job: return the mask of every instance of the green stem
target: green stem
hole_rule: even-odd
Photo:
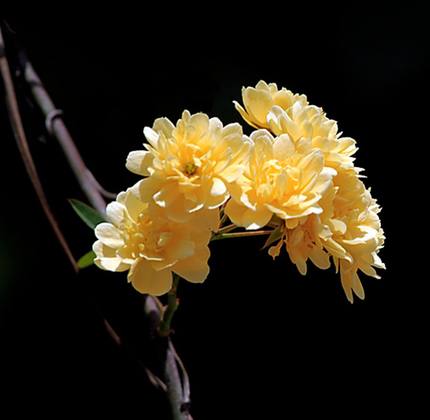
[[[228,217],[227,214],[224,213],[221,218],[219,226],[223,226],[223,225],[226,221]]]
[[[171,323],[174,315],[179,305],[177,297],[177,289],[180,277],[173,273],[173,282],[171,290],[168,292],[167,301],[167,306],[164,312],[163,317],[160,323],[159,332],[160,335],[166,337],[170,335],[171,331]]]
[[[234,238],[250,237],[255,236],[269,235],[272,231],[267,230],[265,231],[259,231],[245,232],[225,233],[216,234],[212,239],[212,241],[227,239]]]
[[[216,235],[226,233],[231,231],[238,227],[237,226],[233,224],[229,224],[231,225],[224,226],[224,227],[219,229],[216,233]]]

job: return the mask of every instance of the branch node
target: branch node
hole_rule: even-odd
[[[60,109],[54,109],[50,111],[49,111],[45,119],[45,123],[46,129],[51,136],[53,136],[54,135],[53,130],[53,123],[56,118],[62,118],[64,112]]]

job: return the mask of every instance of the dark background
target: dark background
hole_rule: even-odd
[[[254,10],[250,17],[206,10],[187,19],[187,9],[146,11],[103,17],[71,18],[64,9],[60,16],[5,18],[15,35],[9,32],[6,37],[12,57],[17,39],[23,46],[58,107],[64,110],[65,120],[88,166],[107,189],[118,192],[138,180],[123,167],[128,151],[141,148],[143,127],[161,115],[177,121],[183,109],[219,116],[225,122],[241,121],[231,102],[239,98],[242,85],[254,85],[260,78],[307,95],[311,103],[322,106],[330,117],[339,121],[340,130],[358,141],[357,165],[366,168],[367,182],[383,208],[381,216],[387,239],[381,256],[388,266],[380,281],[362,276],[367,300],[349,305],[334,270],[321,271],[311,266],[304,279],[284,255],[273,263],[267,253],[259,251],[261,240],[237,240],[212,244],[211,274],[203,286],[181,284],[181,307],[175,319],[175,342],[191,376],[194,419],[245,418],[301,418],[316,410],[320,415],[398,413],[405,410],[411,418],[422,402],[425,385],[419,386],[427,367],[423,342],[428,330],[424,287],[428,279],[418,239],[426,236],[425,196],[428,167],[421,163],[428,141],[426,101],[429,57],[425,12],[414,8],[360,10],[356,9],[285,11],[269,5],[274,10]],[[2,100],[0,107],[1,162],[0,273],[0,379],[2,386],[0,412],[11,413],[1,418],[12,418],[23,410],[60,418],[73,411],[98,417],[118,410],[124,418],[168,419],[162,394],[150,387],[132,354],[145,355],[145,343],[140,333],[144,326],[141,297],[127,285],[123,274],[105,273],[93,268],[74,276],[45,219],[20,160]],[[72,197],[83,199],[58,145],[44,131],[42,117],[29,101],[27,91],[18,80],[18,93],[32,150],[53,208],[76,257],[89,250],[94,236],[74,215],[65,200]],[[101,313],[122,333],[132,355],[119,351],[104,331]]]

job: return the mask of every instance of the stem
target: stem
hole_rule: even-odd
[[[48,132],[56,138],[62,148],[65,155],[83,191],[92,205],[99,213],[104,214],[106,206],[105,200],[103,199],[99,184],[94,177],[85,164],[70,134],[61,117],[62,113],[57,109],[44,87],[41,81],[31,64],[22,52],[20,56],[22,64],[24,77],[30,88],[36,102],[45,116]]]
[[[220,218],[220,222],[219,226],[223,226],[223,225],[226,221],[228,217],[226,213],[223,213],[221,220]]]
[[[76,273],[78,270],[77,264],[65,238],[50,207],[34,162],[31,153],[25,133],[19,109],[13,82],[9,66],[5,52],[5,47],[1,29],[0,27],[0,70],[4,83],[6,95],[6,101],[11,125],[24,165],[43,210],[58,240]]]
[[[168,301],[167,306],[164,313],[163,318],[160,323],[159,332],[160,336],[166,337],[170,335],[171,331],[171,323],[174,315],[179,305],[177,297],[177,290],[180,277],[173,273],[173,284],[171,289],[168,293],[168,298],[167,296]]]
[[[244,232],[226,233],[216,234],[212,239],[212,241],[227,239],[234,238],[250,237],[255,236],[269,235],[272,231],[255,231],[251,232]]]
[[[167,393],[169,400],[171,404],[172,416],[174,420],[185,420],[187,415],[187,414],[182,412],[183,399],[182,390],[174,385],[181,382],[177,368],[177,364],[174,355],[172,351],[167,351],[166,357],[165,372],[165,377],[167,388]]]
[[[190,400],[190,392],[189,388],[188,375],[183,364],[179,358],[173,344],[168,336],[161,336],[160,331],[160,312],[155,298],[151,296],[147,296],[145,300],[145,312],[149,318],[153,320],[153,330],[155,331],[158,325],[159,338],[163,344],[165,351],[164,378],[167,389],[167,394],[171,407],[173,420],[192,420],[189,410]],[[181,369],[182,375],[179,374],[179,368]]]
[[[231,224],[219,229],[216,233],[216,235],[229,232],[232,230],[234,230],[237,226],[233,224]]]
[[[22,53],[20,54],[22,70],[24,77],[30,88],[36,102],[45,116],[48,130],[57,140],[61,146],[81,188],[90,202],[101,214],[105,213],[106,204],[100,186],[86,166],[71,136],[53,103],[27,57]],[[187,409],[183,410],[183,402],[189,403],[189,390],[184,390],[179,374],[178,365],[175,361],[173,344],[167,339],[165,344],[166,352],[163,369],[168,383],[168,397],[171,405],[175,420],[185,420],[191,418]],[[158,322],[161,313],[160,309],[148,295],[144,311],[148,317],[156,317]],[[33,177],[31,170],[34,165],[29,151],[25,150],[26,154],[22,153],[25,164],[36,191],[38,191],[38,178]],[[0,57],[2,64],[2,68],[7,65],[2,42],[0,35]],[[52,220],[46,198],[43,202],[39,193],[38,194],[48,219]],[[118,335],[114,334],[112,328],[105,324],[108,332],[114,341],[118,343]],[[62,243],[61,237],[57,233],[60,243]],[[27,157],[30,163],[26,162]],[[24,145],[28,150],[28,145]]]

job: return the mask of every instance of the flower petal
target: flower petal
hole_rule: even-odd
[[[274,141],[273,148],[274,157],[280,160],[284,160],[291,156],[295,151],[295,147],[288,134],[282,134]]]
[[[136,174],[144,176],[149,176],[150,172],[148,171],[148,167],[152,164],[153,158],[153,154],[148,151],[138,150],[140,151],[134,151],[130,152],[127,158],[126,162],[126,166],[128,170]]]
[[[159,133],[161,132],[166,138],[168,138],[172,135],[172,131],[173,131],[175,127],[173,123],[167,118],[160,118],[156,119],[153,125],[154,132],[155,131]]]
[[[125,217],[126,209],[126,207],[122,204],[116,201],[109,203],[106,208],[106,214],[108,219],[113,225],[118,226],[122,223]]]
[[[116,253],[114,249],[108,247],[98,240],[93,245],[93,250],[96,255],[94,262],[99,268],[110,271],[119,272],[128,270],[131,266],[128,264],[123,262],[123,258],[116,256]]]
[[[267,127],[266,119],[268,112],[272,106],[273,102],[271,95],[269,92],[261,89],[257,89],[250,87],[243,90],[242,95],[245,108],[252,119],[254,123],[261,127]]]
[[[174,272],[183,278],[193,283],[202,283],[207,277],[209,273],[209,267],[207,262],[210,256],[210,252],[208,247],[202,247],[196,254],[191,257],[184,260],[180,261],[172,268]]]
[[[215,177],[215,178],[212,179],[212,186],[210,190],[210,194],[213,196],[221,196],[225,194],[227,190],[227,188],[224,182],[220,179]]]
[[[171,183],[162,187],[160,191],[156,192],[153,197],[154,201],[161,207],[163,208],[171,206],[175,200],[176,200],[179,195],[178,185],[175,183]]]
[[[195,245],[194,241],[185,239],[186,240],[180,240],[172,242],[172,247],[169,247],[169,258],[176,260],[182,260],[189,257],[193,255],[195,251]]]
[[[131,268],[127,278],[132,284],[135,289],[141,293],[156,296],[162,295],[168,292],[172,286],[172,274],[169,269],[158,271],[154,270],[149,262],[139,258]]]
[[[101,242],[109,247],[116,249],[120,248],[124,245],[124,241],[119,230],[116,227],[109,223],[104,222],[96,226],[95,231],[95,235]]]
[[[144,130],[144,134],[149,143],[155,148],[157,148],[157,146],[159,138],[159,134],[151,128],[149,127],[145,127]]]

